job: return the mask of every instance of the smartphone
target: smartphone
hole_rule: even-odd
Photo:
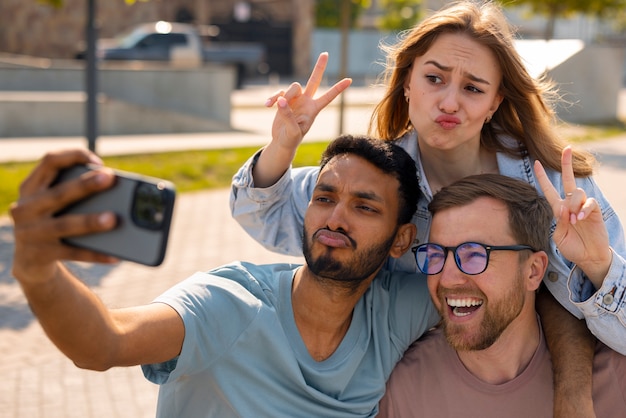
[[[126,260],[150,266],[159,266],[165,257],[175,198],[175,187],[170,181],[118,170],[114,170],[116,177],[115,183],[111,188],[88,197],[69,206],[58,212],[56,216],[64,214],[82,214],[112,211],[117,215],[118,221],[117,227],[113,230],[81,236],[67,237],[62,240],[67,244],[92,250]],[[54,183],[60,183],[77,177],[95,168],[89,165],[77,165],[61,172]]]

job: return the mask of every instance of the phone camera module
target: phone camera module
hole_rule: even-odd
[[[162,228],[164,220],[166,216],[166,205],[164,193],[162,185],[146,183],[141,183],[137,185],[133,202],[132,215],[133,222],[141,228],[153,230],[158,230]]]

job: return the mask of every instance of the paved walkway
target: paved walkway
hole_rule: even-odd
[[[13,418],[122,418],[155,417],[157,387],[145,380],[139,367],[113,369],[103,373],[80,370],[64,357],[48,340],[31,314],[18,286],[10,274],[13,236],[8,218],[0,218],[0,377],[0,417]],[[248,237],[231,218],[228,209],[228,190],[182,194],[177,202],[167,256],[163,264],[155,269],[130,263],[108,266],[73,264],[81,276],[109,306],[119,307],[149,302],[164,290],[196,271],[208,269],[238,259],[261,263],[281,261],[301,261],[268,252]],[[233,124],[245,132],[224,134],[170,135],[99,139],[100,154],[139,152],[172,149],[214,147],[265,143],[271,122],[272,110],[248,108],[245,101],[262,104],[267,92],[261,91],[259,95],[234,98],[234,104],[240,103],[233,113]],[[626,177],[626,137],[589,144],[597,153],[602,163],[597,180],[616,208],[621,217],[626,220],[626,196],[623,192],[623,184]],[[77,138],[0,140],[0,153],[4,159],[37,159],[47,150],[72,145],[84,145],[84,140]],[[347,113],[346,132],[364,132],[371,110],[363,99]],[[318,121],[309,139],[326,139],[336,135],[337,113],[328,110]],[[367,100],[376,100],[375,95],[367,94]]]

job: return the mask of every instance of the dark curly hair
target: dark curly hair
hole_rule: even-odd
[[[353,154],[364,159],[386,173],[394,176],[399,181],[399,195],[400,201],[398,219],[399,224],[409,223],[417,208],[418,195],[420,191],[415,161],[404,149],[392,142],[384,141],[363,135],[342,135],[331,142],[323,153],[320,165],[320,172],[333,157],[345,154]]]

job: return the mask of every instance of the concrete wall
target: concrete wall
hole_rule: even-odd
[[[85,134],[85,94],[81,92],[0,92],[0,143],[2,137],[81,136]],[[171,111],[138,105],[105,96],[101,94],[98,99],[98,134],[103,135],[117,135],[179,133],[221,131],[230,130],[230,126],[223,122]]]
[[[347,76],[353,78],[356,84],[372,84],[384,69],[385,57],[379,46],[381,42],[392,43],[396,40],[396,33],[375,31],[351,31],[348,38]],[[312,66],[321,52],[329,52],[329,60],[325,74],[330,84],[338,79],[341,59],[341,36],[340,31],[316,29],[313,34],[311,56]]]
[[[110,97],[156,109],[176,111],[185,114],[230,123],[230,95],[235,85],[235,78],[234,67],[225,67],[208,64],[197,69],[162,69],[146,68],[138,70],[128,69],[105,69],[100,72],[100,91]]]
[[[235,69],[231,66],[207,65],[199,68],[176,68],[151,66],[136,68],[107,66],[98,70],[98,90],[99,134],[106,135],[149,133],[192,132],[230,130],[230,96],[235,84]],[[78,136],[84,135],[85,79],[84,69],[74,66],[45,68],[7,67],[0,70],[0,137],[53,135]]]
[[[618,108],[620,91],[622,86],[625,52],[624,48],[620,48],[605,46],[591,45],[584,48],[562,64],[549,71],[549,76],[558,82],[562,98],[557,107],[557,113],[561,119],[575,123],[587,124],[613,122],[619,119]]]

